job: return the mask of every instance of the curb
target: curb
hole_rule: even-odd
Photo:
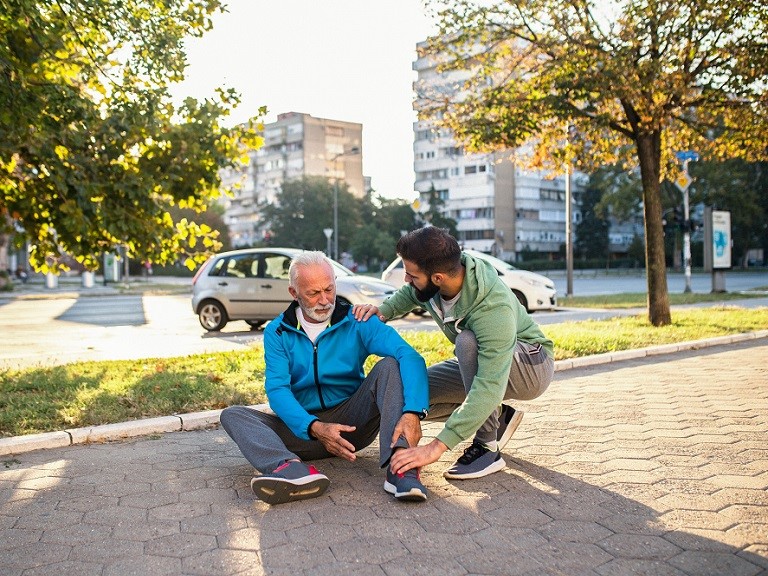
[[[0,457],[12,456],[36,450],[57,448],[92,443],[116,441],[134,437],[173,432],[197,430],[208,428],[219,424],[220,409],[169,416],[144,419],[120,423],[69,429],[63,431],[43,433],[0,439]],[[627,360],[658,356],[768,338],[768,329],[752,332],[692,341],[654,346],[638,349],[619,351],[571,359],[555,361],[555,373],[571,369],[602,365]],[[269,409],[267,404],[254,405],[264,409]]]

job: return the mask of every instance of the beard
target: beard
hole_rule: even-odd
[[[412,283],[411,285],[414,289],[416,298],[421,302],[426,302],[432,299],[439,291],[439,287],[436,285],[429,279],[426,287],[422,290],[418,289]]]
[[[322,323],[327,322],[330,318],[335,308],[335,303],[332,303],[325,306],[318,306],[311,308],[304,303],[302,298],[296,298],[305,317],[315,321],[315,322]]]

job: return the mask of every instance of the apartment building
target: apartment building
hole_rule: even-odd
[[[239,183],[232,197],[223,199],[225,211],[225,221],[229,228],[232,245],[236,247],[249,246],[264,240],[266,231],[259,215],[259,208],[274,201],[284,181],[309,176],[320,176],[345,182],[352,194],[362,197],[366,190],[366,182],[362,173],[362,124],[314,117],[309,114],[291,112],[278,115],[277,121],[263,125],[264,146],[250,153],[250,164],[241,172],[231,172],[221,175],[225,184]]]
[[[514,163],[514,149],[490,154],[468,154],[454,140],[451,134],[436,130],[430,121],[416,121],[414,125],[414,155],[415,189],[420,195],[422,205],[426,205],[431,191],[435,190],[444,203],[444,213],[457,221],[458,239],[463,247],[493,254],[507,261],[519,261],[524,253],[536,253],[536,258],[555,258],[566,241],[566,182],[564,177],[551,177],[543,172],[524,170]],[[437,72],[435,60],[422,55],[427,42],[417,44],[418,56],[412,67],[417,73],[416,88],[417,96],[431,92],[446,92],[466,78],[466,72]],[[574,226],[579,220],[578,199],[581,188],[579,178],[571,178]]]

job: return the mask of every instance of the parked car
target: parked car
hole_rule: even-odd
[[[556,307],[557,303],[556,291],[554,283],[551,279],[539,274],[519,269],[493,256],[473,250],[465,250],[466,253],[489,262],[496,270],[502,280],[512,291],[527,311],[532,312],[536,310],[552,309]],[[382,273],[381,278],[390,284],[399,287],[404,284],[404,269],[401,258],[397,257]]]
[[[289,280],[288,271],[292,258],[303,251],[290,248],[258,248],[237,250],[220,253],[210,258],[198,271],[193,279],[192,308],[202,327],[209,331],[221,330],[229,321],[244,320],[253,328],[258,328],[284,311],[292,300],[288,290]],[[337,299],[350,304],[368,304],[379,305],[397,288],[378,279],[356,274],[335,261],[328,259],[336,273]]]

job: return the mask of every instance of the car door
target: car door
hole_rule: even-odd
[[[275,252],[264,252],[259,255],[259,265],[257,271],[257,280],[260,309],[266,318],[272,318],[282,313],[293,299],[288,291],[289,283],[289,269],[291,258],[287,255]]]
[[[226,305],[228,317],[232,320],[237,320],[259,315],[258,288],[257,270],[258,270],[259,255],[254,253],[230,255],[218,271],[218,290],[222,300]]]

